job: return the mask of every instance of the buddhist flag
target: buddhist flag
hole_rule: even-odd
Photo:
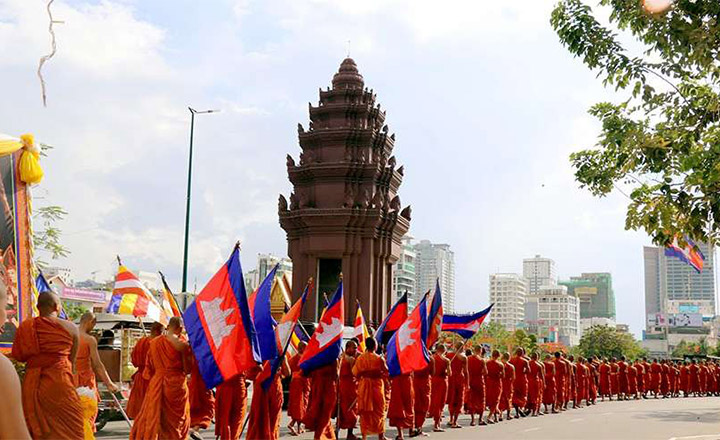
[[[169,317],[181,317],[182,314],[174,296],[171,291],[162,272],[159,272],[163,285],[163,294],[162,305],[164,313]]]
[[[167,318],[160,305],[149,290],[142,284],[135,274],[121,264],[116,275],[112,298],[106,310],[107,313],[132,315],[136,317],[146,317],[155,321],[167,324]]]
[[[369,335],[362,312],[362,310],[359,301],[356,301],[357,306],[357,310],[354,325],[354,330],[353,335],[358,341],[359,350],[364,352],[366,350],[366,346],[365,342]]]

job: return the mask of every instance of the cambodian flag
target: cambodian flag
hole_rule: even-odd
[[[700,250],[695,248],[695,243],[688,238],[685,239],[686,243],[685,247],[680,247],[680,245],[677,237],[675,237],[672,243],[667,246],[665,250],[665,256],[673,256],[688,264],[692,267],[699,273],[701,273],[703,269],[705,257]]]
[[[375,332],[375,339],[382,345],[386,345],[390,338],[405,321],[408,315],[408,306],[407,291],[396,302]]]
[[[208,389],[214,388],[221,383],[256,366],[260,360],[257,338],[249,310],[239,255],[239,244],[236,244],[230,258],[211,279],[184,313],[183,317],[193,352],[197,360],[202,377]]]
[[[336,361],[338,359],[342,349],[341,345],[344,326],[344,313],[343,284],[341,280],[337,289],[321,317],[317,328],[311,337],[299,363],[300,368],[307,374],[312,371]]]
[[[443,315],[442,331],[453,332],[458,334],[462,337],[466,339],[471,337],[479,330],[481,325],[491,310],[494,304],[492,304],[487,308],[474,314],[466,315]]]
[[[250,304],[250,310],[258,340],[261,357],[262,362],[277,358],[279,354],[275,340],[275,327],[277,324],[271,314],[271,289],[279,265],[276,265],[267,275],[257,290],[255,297],[254,304]]]
[[[426,342],[426,347],[432,347],[438,340],[442,330],[443,316],[442,295],[439,284],[439,279],[436,282],[436,287],[431,304],[428,317],[428,334]]]
[[[387,346],[387,362],[389,373],[391,377],[423,369],[429,364],[429,356],[425,341],[427,337],[428,326],[427,325],[427,294],[425,294],[422,300],[415,308],[410,316],[400,327],[391,338]]]

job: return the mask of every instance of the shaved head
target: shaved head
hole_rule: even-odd
[[[60,301],[59,297],[55,294],[50,292],[43,292],[38,295],[38,299],[37,306],[40,316],[49,316],[54,313],[58,313],[60,309]]]
[[[96,323],[96,319],[95,315],[91,312],[86,312],[80,317],[79,328],[84,332],[88,333],[92,331]]]
[[[182,331],[183,327],[182,320],[178,317],[173,317],[169,320],[167,328],[169,332],[173,333],[178,334]]]
[[[164,326],[160,323],[158,322],[154,322],[156,323],[153,323],[150,329],[150,332],[151,336],[155,337],[161,335],[164,330]]]
[[[81,324],[89,322],[95,319],[95,317],[94,313],[90,312],[86,312],[81,316],[80,321]]]

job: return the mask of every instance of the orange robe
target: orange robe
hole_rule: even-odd
[[[337,389],[338,367],[337,361],[319,368],[310,373],[311,383],[311,388],[308,409],[304,419],[304,423],[307,429],[314,431],[314,439],[335,439],[335,434],[331,422],[332,415],[336,412],[337,400]]]
[[[606,396],[611,394],[610,373],[610,366],[606,363],[600,364],[599,371],[600,376],[599,378],[600,396]]]
[[[661,373],[661,380],[660,391],[662,395],[667,395],[669,391],[670,379],[670,368],[667,363],[661,365],[662,370]]]
[[[466,366],[467,358],[463,355],[455,355],[450,362],[450,367],[451,371],[448,384],[448,388],[447,401],[448,409],[451,415],[458,414],[462,411],[465,393],[467,387]]]
[[[431,378],[431,399],[429,413],[428,415],[438,422],[442,417],[447,398],[448,384],[447,368],[448,368],[450,361],[444,355],[434,354],[433,357],[433,361],[435,368]]]
[[[528,392],[529,380],[528,376],[530,372],[529,362],[525,358],[518,356],[513,356],[509,361],[515,369],[515,378],[513,382],[513,393],[512,402],[513,406],[523,408],[526,406],[528,398]]]
[[[617,363],[611,361],[610,366],[610,383],[611,395],[616,395],[619,391],[619,377],[618,375],[619,371],[619,367]]]
[[[476,355],[471,355],[468,359],[469,387],[466,396],[466,405],[469,413],[474,414],[479,414],[484,412],[486,401],[486,394],[485,377],[487,373],[485,365],[485,360]]]
[[[699,384],[700,377],[699,376],[699,369],[697,364],[690,364],[688,368],[689,392],[696,393],[700,391]]]
[[[508,362],[503,364],[504,368],[504,376],[502,382],[502,394],[500,399],[499,406],[500,411],[504,411],[508,410],[512,407],[513,395],[514,389],[513,384],[515,380],[515,370],[513,365]]]
[[[548,362],[543,362],[545,369],[545,389],[544,387],[542,402],[546,405],[554,405],[556,402],[557,395],[555,375],[555,363],[551,361],[546,361]]]
[[[215,412],[215,398],[213,395],[212,390],[208,390],[201,376],[197,362],[193,356],[191,356],[191,372],[189,384],[190,414],[190,427],[199,427],[206,430],[212,422]]]
[[[340,386],[339,391],[339,405],[340,409],[338,421],[339,429],[350,429],[355,428],[358,419],[357,412],[357,381],[352,372],[352,367],[356,358],[350,358],[344,355],[340,365],[339,382]]]
[[[247,390],[245,382],[245,375],[242,374],[222,383],[216,387],[215,437],[224,440],[238,440],[246,413],[247,401]]]
[[[556,397],[556,403],[561,407],[565,402],[566,395],[565,394],[566,381],[567,371],[568,367],[564,360],[560,358],[556,358],[553,362],[555,367],[555,387],[557,392]]]
[[[488,409],[492,412],[499,410],[499,404],[502,393],[503,385],[504,366],[500,361],[491,359],[486,362],[487,374],[485,384],[485,392],[486,390],[485,398]]]
[[[261,382],[263,382],[259,371],[253,383],[251,408],[250,408],[246,440],[275,440],[279,439],[279,427],[283,402],[283,396],[281,380],[282,376],[278,371],[267,390],[263,389]]]
[[[352,370],[358,381],[358,402],[357,402],[361,433],[364,435],[376,435],[384,432],[385,428],[385,408],[386,406],[384,384],[384,378],[387,373],[387,367],[384,359],[375,353],[369,352],[363,352],[356,360]]]
[[[190,423],[189,392],[182,358],[187,354],[179,352],[165,336],[160,336],[153,339],[150,344],[144,376],[149,382],[140,412],[133,425],[130,435],[130,439],[147,440],[158,440],[185,439],[189,433]]]
[[[660,391],[662,370],[662,366],[657,363],[653,363],[650,368],[651,374],[650,390],[654,393],[659,393]]]
[[[583,400],[587,400],[587,391],[588,387],[587,382],[589,374],[589,369],[584,365],[580,364],[576,364],[576,379],[575,404],[581,404]]]
[[[34,439],[73,439],[83,438],[83,426],[84,420],[79,398],[75,389],[69,356],[73,345],[73,337],[56,319],[44,317],[24,319],[16,332],[11,354],[15,360],[26,363],[26,371],[22,386],[22,405],[29,432]]]
[[[76,368],[75,383],[76,387],[87,387],[95,391],[98,401],[101,399],[98,391],[95,373],[92,367],[92,363],[90,353],[90,346],[80,334],[76,362]],[[95,420],[99,411],[95,410],[95,414],[91,419],[91,425],[94,433],[95,431]]]
[[[145,395],[149,380],[144,378],[144,373],[146,366],[146,360],[150,342],[153,337],[147,336],[137,340],[131,354],[131,359],[132,363],[137,369],[132,378],[132,385],[129,398],[127,404],[126,413],[131,419],[135,419],[138,415]]]
[[[637,369],[633,364],[628,364],[627,371],[628,388],[628,392],[633,395],[637,393],[637,379],[638,375],[637,373]]]
[[[288,416],[294,421],[300,422],[304,419],[307,409],[310,391],[310,379],[304,375],[303,371],[299,366],[299,361],[302,355],[298,354],[289,359],[289,365],[292,376],[289,389],[288,404]]]
[[[414,392],[412,384],[412,373],[391,377],[391,392],[390,403],[388,409],[388,417],[390,426],[402,429],[413,428],[414,424]]]
[[[530,370],[528,380],[528,397],[526,407],[534,410],[539,408],[541,402],[543,381],[542,365],[539,362],[531,360],[529,366]]]
[[[421,370],[415,371],[413,375],[413,383],[415,404],[414,408],[415,428],[421,428],[423,425],[427,417],[430,405],[431,387],[430,371],[431,373],[432,360],[426,367]]]

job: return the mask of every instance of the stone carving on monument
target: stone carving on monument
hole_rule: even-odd
[[[392,303],[392,266],[400,255],[402,237],[409,229],[410,208],[401,211],[398,192],[403,177],[392,154],[394,147],[394,135],[388,136],[389,130],[385,120],[386,113],[377,102],[374,91],[366,87],[354,61],[347,57],[332,80],[332,87],[319,90],[319,105],[309,105],[309,129],[305,130],[298,124],[298,136],[300,151],[299,165],[287,158],[287,173],[293,188],[287,210],[280,199],[278,208],[280,224],[287,234],[288,254],[293,262],[293,300],[299,298],[309,277],[315,278],[315,290],[308,298],[302,319],[306,321],[317,321],[322,305],[322,292],[333,292],[342,272],[345,296],[346,325],[352,325],[358,300],[368,322],[375,327],[384,316]]]

